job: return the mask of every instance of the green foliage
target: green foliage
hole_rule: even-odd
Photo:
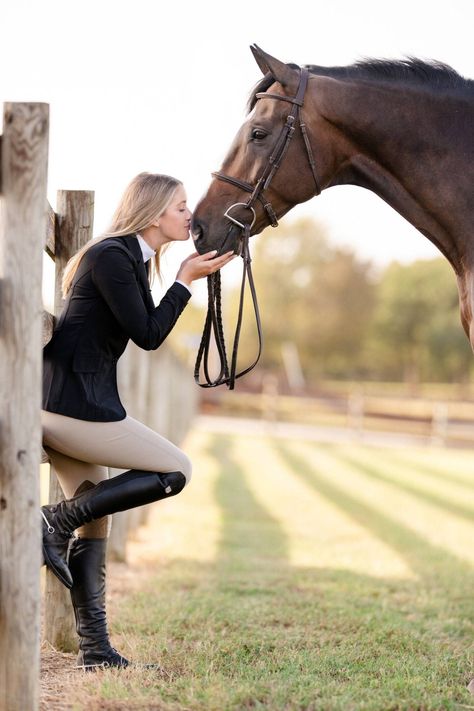
[[[373,307],[374,286],[370,276],[370,265],[359,260],[347,249],[331,247],[321,227],[312,221],[306,219],[278,227],[277,231],[267,230],[254,244],[253,268],[261,307],[265,341],[263,364],[265,368],[278,369],[282,366],[281,348],[284,342],[293,341],[297,346],[303,369],[308,378],[314,379],[322,375],[341,376],[353,375],[358,372],[359,358],[368,330]],[[251,307],[248,303],[242,339],[242,361],[250,359],[256,338],[253,330]]]
[[[428,381],[467,382],[472,366],[472,352],[460,323],[457,291],[454,275],[448,262],[442,258],[420,261],[405,265],[393,263],[376,278],[370,263],[362,261],[349,249],[331,245],[321,227],[312,220],[304,219],[284,224],[275,231],[267,230],[253,242],[253,267],[261,308],[265,342],[262,367],[283,372],[282,346],[289,341],[296,345],[304,374],[310,383],[322,378],[404,380],[409,382]],[[242,337],[241,362],[249,362],[255,350],[255,336],[251,306],[248,302]],[[236,294],[233,299],[233,314],[227,313],[227,319],[235,318]]]
[[[457,291],[453,271],[445,259],[438,259],[418,261],[407,265],[394,263],[387,268],[378,285],[373,322],[367,346],[372,355],[375,373],[381,376],[415,382],[422,380],[443,380],[448,381],[467,380],[471,366],[472,352],[460,323]]]

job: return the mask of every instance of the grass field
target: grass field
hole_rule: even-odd
[[[109,613],[113,645],[136,661],[160,663],[162,670],[132,669],[86,675],[76,672],[63,681],[61,699],[70,699],[70,709],[115,709],[228,711],[243,709],[347,711],[437,710],[474,708],[474,698],[465,689],[474,672],[474,479],[471,452],[430,449],[391,450],[349,445],[330,445],[255,436],[245,438],[195,430],[184,444],[195,464],[194,481],[179,498],[155,505],[149,525],[129,547],[131,566],[122,585],[113,580]]]

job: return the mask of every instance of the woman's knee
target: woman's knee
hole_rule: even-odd
[[[192,475],[192,461],[188,458],[186,454],[182,453],[182,460],[180,464],[180,470],[184,476],[186,481],[184,486],[188,485],[191,479]]]
[[[188,485],[191,479],[192,473],[192,465],[191,461],[184,452],[180,451],[179,453],[179,457],[176,462],[174,470],[182,474],[185,480],[185,481],[182,487],[183,488]]]

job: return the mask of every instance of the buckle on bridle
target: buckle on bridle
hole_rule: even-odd
[[[256,213],[253,207],[246,203],[238,202],[233,204],[228,208],[224,214],[224,218],[225,217],[238,226],[244,231],[248,226],[249,231],[252,228],[256,221]],[[245,224],[241,222],[229,215],[229,211],[237,206],[242,206],[252,211],[253,215],[253,219],[250,225]]]

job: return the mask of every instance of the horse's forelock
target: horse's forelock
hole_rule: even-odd
[[[247,113],[251,112],[255,106],[257,100],[256,95],[257,93],[266,92],[270,87],[276,80],[269,71],[252,89],[247,103]],[[292,63],[288,63],[288,66],[294,69],[302,69],[299,65]]]
[[[251,112],[255,106],[257,99],[255,94],[262,92],[266,92],[275,80],[271,73],[267,73],[252,89],[247,103],[247,113]]]

